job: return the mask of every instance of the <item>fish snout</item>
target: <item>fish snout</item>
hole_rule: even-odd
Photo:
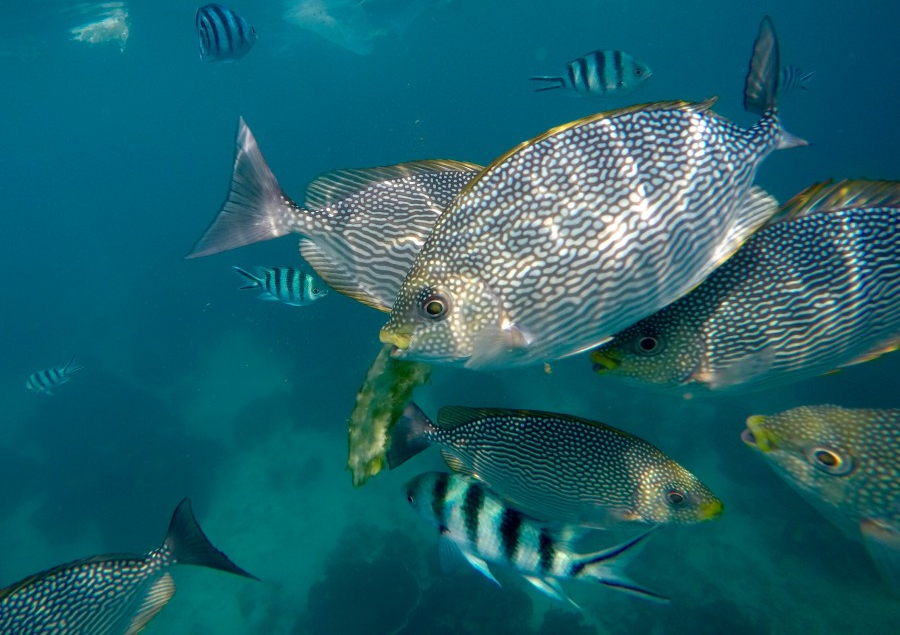
[[[600,374],[617,369],[621,364],[621,359],[614,351],[602,351],[598,349],[591,352],[591,359],[593,363],[593,371]]]
[[[741,440],[747,445],[765,453],[772,451],[777,447],[777,439],[775,435],[763,427],[766,417],[759,415],[754,415],[747,419],[747,428],[742,431],[741,436]]]
[[[394,345],[397,349],[404,350],[408,348],[412,340],[412,333],[405,330],[396,328],[389,323],[380,330],[380,341],[384,344]]]
[[[699,508],[702,519],[707,520],[717,518],[724,511],[724,504],[719,499],[715,499],[701,504]]]

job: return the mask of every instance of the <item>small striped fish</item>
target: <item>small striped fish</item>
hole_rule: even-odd
[[[59,386],[68,382],[71,378],[71,374],[84,368],[83,365],[75,364],[76,356],[74,355],[66,365],[59,367],[55,367],[43,370],[31,374],[25,384],[26,388],[35,392],[50,395],[54,394],[51,389],[55,389]]]
[[[900,346],[900,181],[855,181],[815,184],[784,205],[778,215],[781,220],[752,237],[741,250],[688,295],[616,335],[592,353],[596,371],[640,383],[669,387],[701,387],[713,390],[759,389],[819,375],[840,367],[866,361]]]
[[[523,512],[553,523],[609,528],[625,523],[673,524],[697,522],[717,517],[723,510],[722,502],[693,475],[654,446],[635,436],[597,422],[560,414],[533,411],[452,407],[440,408],[437,426],[412,402],[393,429],[387,459],[392,469],[431,445],[437,445],[449,467],[458,473],[475,478],[508,503]]]
[[[478,370],[547,362],[588,350],[693,289],[777,211],[777,202],[753,184],[757,167],[773,150],[805,144],[783,130],[775,107],[778,73],[778,48],[772,21],[767,17],[760,26],[745,87],[745,107],[763,117],[748,131],[711,112],[713,100],[700,103],[664,102],[630,107],[595,115],[555,128],[505,153],[470,182],[440,217],[403,282],[380,340],[396,347],[395,355],[414,360],[458,364]]]
[[[184,499],[175,510],[163,545],[145,555],[129,554],[114,554],[94,556],[59,566],[31,576],[0,591],[0,633],[6,635],[137,635],[174,595],[175,586],[169,571],[175,564],[190,564],[208,567],[254,579],[258,579],[237,566],[211,544],[202,531],[192,513],[189,499]]]
[[[578,554],[571,551],[571,545],[584,530],[568,525],[554,530],[547,529],[544,523],[504,504],[483,485],[463,477],[441,472],[423,473],[405,485],[407,501],[423,519],[437,528],[441,535],[441,555],[443,567],[448,568],[459,554],[478,571],[499,585],[489,569],[488,563],[507,565],[522,575],[539,590],[553,599],[576,604],[566,595],[559,582],[560,578],[590,580],[645,599],[666,603],[669,599],[638,586],[621,571],[650,532],[646,532],[627,542],[597,553]]]
[[[778,92],[779,96],[786,96],[796,91],[804,92],[808,91],[808,84],[816,74],[816,71],[807,72],[797,67],[788,65],[781,68],[778,87]]]
[[[199,41],[199,52],[201,60],[208,61],[232,61],[243,57],[253,46],[257,40],[257,34],[254,28],[248,24],[246,20],[232,10],[214,3],[205,5],[197,10],[195,20]]]
[[[861,538],[884,579],[896,592],[900,592],[900,410],[850,409],[832,405],[798,407],[773,416],[750,416],[741,437],[746,444],[759,451],[775,471],[839,527],[856,539]]]
[[[617,50],[597,50],[569,62],[566,67],[567,71],[565,75],[557,76],[532,76],[531,80],[544,82],[551,84],[537,89],[537,92],[559,89],[564,89],[585,96],[612,97],[631,93],[644,83],[653,74],[650,68],[627,53]]]
[[[278,301],[291,306],[306,306],[327,295],[328,291],[311,276],[291,267],[277,267],[273,268],[257,267],[258,275],[255,275],[236,266],[231,267],[240,275],[251,282],[239,288],[242,289],[261,289],[262,293],[258,297],[263,300],[272,301]]]
[[[294,233],[302,235],[299,253],[332,289],[372,307],[388,313],[407,272],[438,217],[458,193],[482,168],[474,164],[447,160],[419,161],[385,167],[339,170],[322,175],[307,187],[304,206],[296,205],[281,189],[265,160],[250,129],[241,117],[237,133],[234,166],[229,193],[218,215],[186,257],[195,258]]]

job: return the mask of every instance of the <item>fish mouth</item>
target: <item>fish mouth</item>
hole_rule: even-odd
[[[724,504],[719,499],[703,503],[699,507],[702,520],[709,520],[718,517],[724,511]]]
[[[412,342],[412,334],[396,330],[385,325],[380,332],[380,341],[384,344],[390,344],[401,350],[406,350]]]
[[[747,428],[741,432],[741,439],[745,444],[762,452],[767,453],[776,449],[778,445],[778,440],[775,434],[763,427],[766,417],[759,415],[755,415],[748,418],[746,422]]]
[[[593,363],[593,369],[595,373],[602,374],[616,369],[621,365],[622,359],[613,351],[608,351],[594,350],[591,354],[591,360]]]

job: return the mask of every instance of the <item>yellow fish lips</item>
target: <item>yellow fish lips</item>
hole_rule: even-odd
[[[380,329],[380,341],[384,344],[389,344],[394,346],[398,349],[404,350],[408,348],[412,340],[412,333],[395,327],[389,324]]]
[[[594,364],[593,370],[599,374],[614,370],[620,366],[622,359],[615,351],[611,350],[604,351],[597,349],[591,353],[591,359]]]
[[[724,505],[721,500],[716,499],[700,504],[699,509],[700,515],[703,520],[709,520],[718,517],[724,511]]]
[[[778,437],[771,431],[766,429],[763,425],[767,417],[760,415],[753,415],[746,420],[747,428],[741,434],[741,438],[744,443],[749,446],[757,449],[764,453],[767,453],[777,448],[778,444]]]

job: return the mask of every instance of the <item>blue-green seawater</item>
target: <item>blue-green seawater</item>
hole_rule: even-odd
[[[787,2],[523,0],[519,2],[365,0],[323,0],[303,6],[331,31],[331,41],[283,17],[300,3],[237,1],[229,4],[258,29],[259,41],[244,59],[221,65],[200,62],[193,19],[197,4],[172,0],[127,3],[128,43],[75,41],[72,32],[102,10],[78,3],[51,0],[5,5],[0,23],[0,125],[2,132],[0,266],[4,273],[0,367],[0,587],[50,566],[95,553],[151,550],[161,542],[172,510],[187,495],[211,540],[263,583],[187,566],[173,571],[179,593],[145,631],[153,635],[214,632],[220,635],[598,633],[887,633],[897,628],[900,600],[891,596],[860,543],[848,539],[787,486],[739,438],[746,417],[819,402],[858,407],[900,407],[900,354],[765,393],[692,399],[633,388],[592,374],[586,354],[543,368],[479,374],[440,367],[415,396],[427,413],[448,404],[546,409],[597,419],[641,435],[691,469],[725,501],[726,511],[718,521],[659,530],[628,570],[637,581],[672,598],[671,606],[655,606],[584,582],[565,585],[584,613],[565,612],[511,573],[498,568],[499,589],[473,571],[440,572],[435,532],[408,510],[399,484],[442,463],[430,452],[354,491],[346,470],[346,421],[378,342],[384,316],[336,293],[305,309],[256,301],[229,267],[302,265],[293,236],[190,262],[181,258],[210,222],[227,192],[237,118],[244,115],[283,188],[299,201],[308,182],[327,170],[439,157],[485,163],[526,138],[592,112],[639,102],[720,96],[716,111],[748,127],[756,117],[742,111],[741,93],[751,45],[763,14],[774,16],[784,63],[818,72],[806,91],[782,100],[784,125],[812,146],[772,154],[761,167],[757,182],[782,201],[824,177],[899,179],[900,50],[895,33],[900,11],[895,2]],[[624,49],[653,67],[653,77],[633,95],[608,100],[580,99],[557,92],[535,93],[528,76],[560,73],[568,60],[600,47]],[[49,398],[24,390],[29,373],[67,361],[74,352],[87,367]],[[601,535],[589,547],[615,540]]]

